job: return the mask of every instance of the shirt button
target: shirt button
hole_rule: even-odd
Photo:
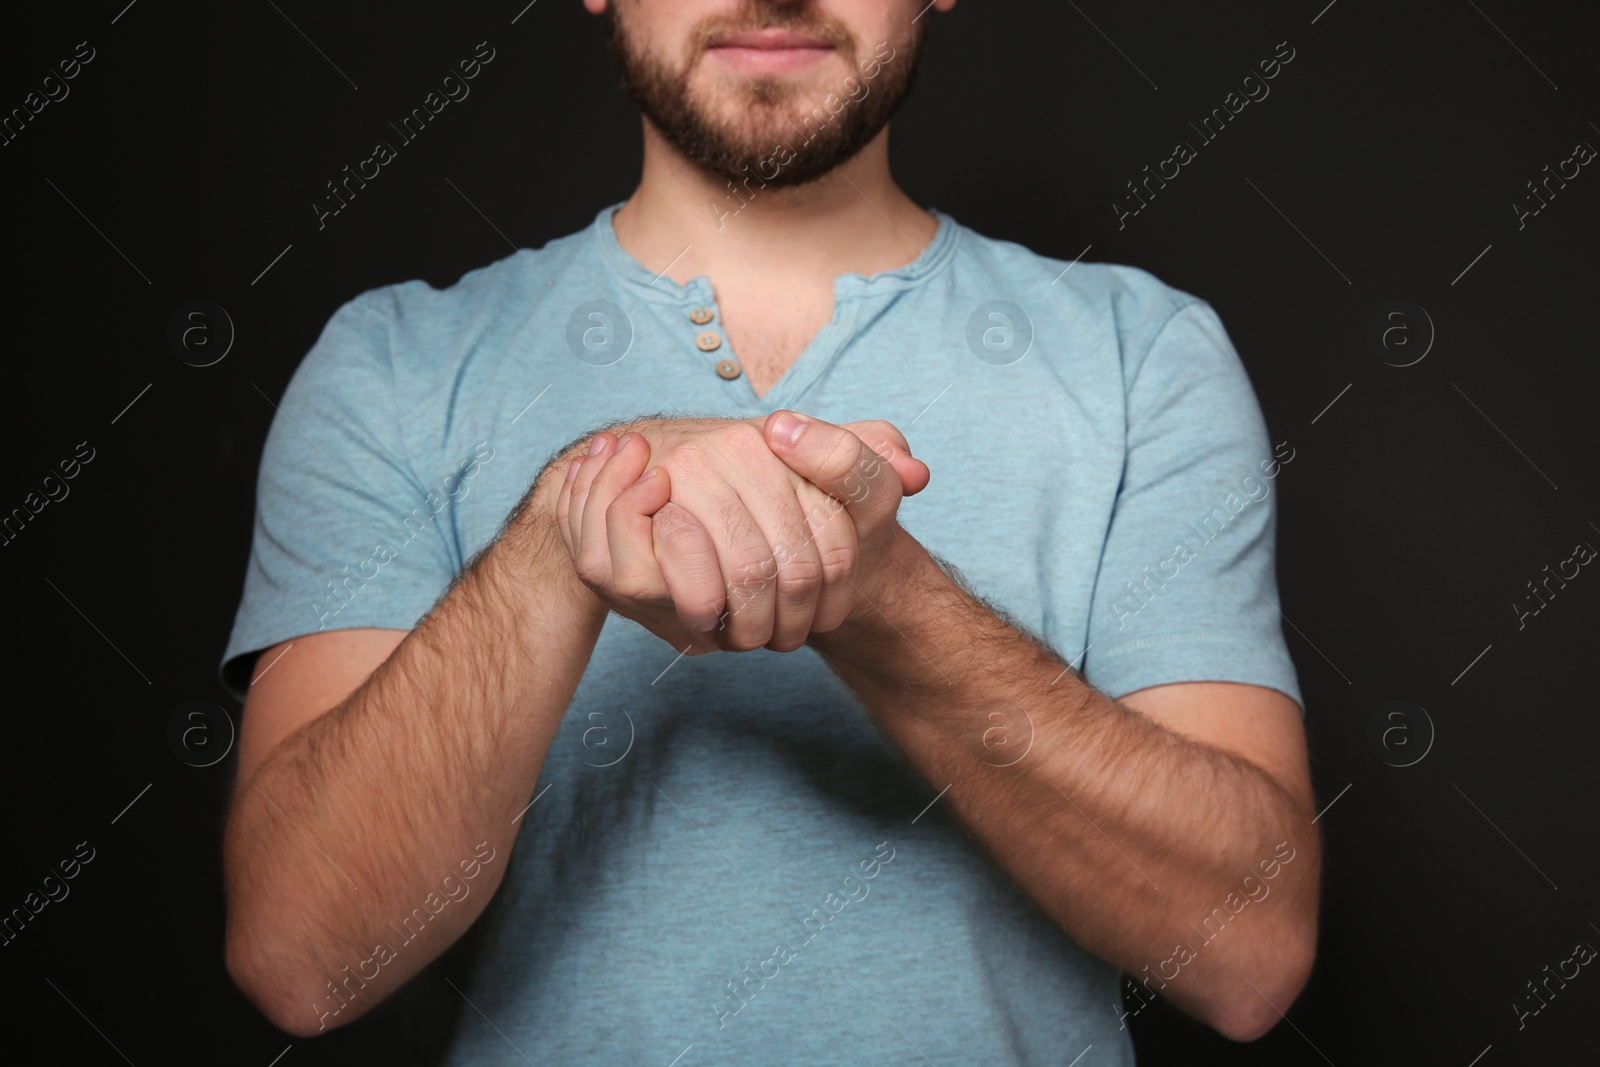
[[[726,359],[717,363],[716,370],[719,376],[726,380],[732,380],[737,378],[741,373],[741,368],[738,362],[731,359]]]
[[[711,331],[707,331],[699,334],[696,339],[697,346],[700,350],[708,352],[713,351],[721,346],[722,340],[718,333]]]
[[[689,316],[693,323],[699,325],[704,325],[712,321],[714,317],[714,313],[710,308],[701,307],[693,310]]]

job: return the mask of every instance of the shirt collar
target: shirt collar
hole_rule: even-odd
[[[614,230],[613,213],[627,202],[620,201],[603,207],[596,215],[592,228],[597,253],[610,273],[645,299],[660,303],[677,305],[710,303],[715,297],[709,278],[701,274],[682,286],[671,278],[649,271],[620,245]],[[938,223],[934,237],[915,259],[901,266],[869,275],[852,272],[841,273],[835,280],[835,297],[842,299],[871,294],[885,294],[915,287],[943,270],[959,242],[961,227],[954,219],[936,208],[928,208]]]

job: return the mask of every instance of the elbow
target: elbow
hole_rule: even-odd
[[[272,1024],[295,1038],[309,1038],[352,1021],[360,1012],[330,993],[331,985],[318,973],[319,961],[304,948],[316,937],[303,915],[286,915],[269,907],[270,890],[243,860],[239,833],[231,824],[223,837],[225,902],[224,961],[226,972],[243,997]]]
[[[1313,940],[1304,946],[1286,951],[1268,972],[1259,977],[1252,975],[1239,977],[1227,996],[1214,1006],[1204,1021],[1224,1037],[1240,1043],[1252,1042],[1264,1036],[1283,1020],[1309,981],[1315,957],[1315,945]]]
[[[343,1010],[349,1006],[318,989],[316,976],[285,963],[281,957],[251,946],[230,921],[225,944],[225,966],[230,977],[243,996],[274,1026],[297,1039],[313,1037],[351,1021],[357,1013]]]
[[[1256,1041],[1274,1028],[1281,1018],[1277,1012],[1258,997],[1254,1003],[1240,996],[1235,1003],[1222,1006],[1208,1022],[1211,1027],[1224,1037],[1232,1041],[1243,1043]]]
[[[353,1021],[363,1010],[329,993],[331,983],[317,973],[315,962],[298,954],[280,937],[266,936],[241,915],[236,903],[231,901],[223,952],[228,975],[243,996],[268,1022],[289,1035],[300,1038],[314,1037]]]

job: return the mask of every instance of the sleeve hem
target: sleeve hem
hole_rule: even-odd
[[[1292,660],[1275,648],[1264,648],[1255,642],[1231,636],[1220,636],[1209,634],[1196,633],[1190,634],[1163,635],[1121,642],[1101,651],[1097,660],[1122,656],[1139,650],[1162,647],[1202,644],[1217,644],[1247,649],[1254,653],[1265,653],[1282,662],[1292,666]]]
[[[1304,717],[1305,703],[1292,660],[1278,650],[1235,638],[1198,634],[1178,634],[1132,640],[1095,653],[1085,672],[1088,682],[1114,699],[1142,689],[1169,684],[1211,681],[1255,685],[1280,691],[1293,700]],[[1167,655],[1156,658],[1131,655],[1158,649],[1170,650]]]
[[[257,658],[268,649],[284,642],[340,630],[366,628],[411,631],[430,612],[437,601],[436,597],[425,606],[415,610],[411,608],[397,612],[373,604],[360,611],[357,605],[328,619],[320,629],[281,620],[275,625],[259,624],[249,634],[234,635],[217,670],[218,676],[229,693],[242,704],[250,684],[249,674]]]

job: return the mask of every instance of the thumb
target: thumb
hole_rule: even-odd
[[[886,457],[875,451],[849,429],[791,411],[779,410],[768,416],[763,431],[768,447],[793,471],[830,495],[846,503],[860,517],[893,515],[904,492],[898,473]]]
[[[881,420],[865,420],[843,424],[844,428],[852,432],[876,452],[887,458],[901,479],[904,496],[914,495],[924,489],[930,480],[931,472],[926,464],[912,457],[909,445],[899,430],[889,422]]]

